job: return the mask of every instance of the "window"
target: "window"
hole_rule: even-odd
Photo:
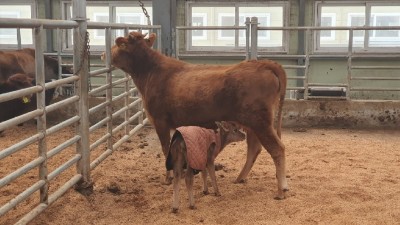
[[[108,13],[94,13],[93,16],[93,21],[100,22],[109,22],[109,17]],[[95,30],[94,31],[94,38],[96,39],[100,39],[104,40],[105,36],[105,30],[103,29],[97,29]]]
[[[321,27],[334,27],[336,24],[336,14],[332,13],[323,13],[321,16]],[[320,32],[320,36],[322,40],[334,40],[335,38],[335,30],[321,30]]]
[[[207,14],[203,13],[193,13],[192,15],[192,19],[191,26],[207,26]],[[192,39],[197,40],[206,40],[207,38],[207,32],[204,30],[193,30],[192,33]]]
[[[24,18],[28,19],[35,18],[34,11],[34,1],[20,1],[17,3],[0,3],[0,18]],[[1,48],[15,48],[18,43],[18,28],[0,28],[0,44]],[[20,29],[20,35],[21,45],[24,47],[33,47],[33,36],[32,29]]]
[[[90,21],[102,22],[134,24],[143,25],[147,25],[147,19],[144,15],[141,7],[135,2],[107,2],[103,1],[95,2],[91,2],[87,1],[86,14]],[[92,51],[103,51],[105,46],[105,29],[88,29],[91,48]],[[71,1],[62,1],[63,9],[63,19],[71,19],[72,15],[72,5]],[[73,37],[72,30],[68,30],[66,37],[67,41],[66,40],[64,48],[69,50],[73,48],[72,41]],[[124,36],[124,29],[112,29],[112,39],[118,36]],[[147,1],[143,1],[150,18],[152,18],[152,11],[151,2]],[[144,33],[149,31],[143,30]]]
[[[288,22],[285,18],[287,15],[288,6],[287,2],[263,2],[251,3],[203,2],[188,2],[187,7],[188,11],[187,24],[191,26],[216,26],[231,27],[238,26],[245,27],[245,23],[246,17],[257,17],[260,27],[284,27]],[[206,30],[192,30],[186,33],[188,36],[187,51],[240,51],[244,50],[246,42],[244,29],[235,29]],[[268,30],[260,30],[258,33],[258,45],[261,51],[285,51],[287,44],[284,39],[283,31],[276,30],[272,31]]]
[[[380,27],[391,26],[400,26],[400,3],[384,2],[378,2],[354,1],[349,3],[343,2],[342,3],[336,2],[320,1],[316,3],[316,24],[319,26],[349,26],[353,27],[374,26]],[[375,51],[398,51],[400,46],[400,30],[368,30],[367,33],[363,30],[353,30],[353,49],[356,51],[368,52]],[[331,30],[325,31],[315,32],[316,42],[315,51],[347,51],[349,40],[349,30]]]

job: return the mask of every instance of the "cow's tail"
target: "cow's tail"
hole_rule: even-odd
[[[277,122],[276,127],[277,133],[280,139],[281,135],[282,120],[283,114],[282,116],[283,106],[284,102],[286,93],[287,79],[286,73],[282,66],[279,64],[275,62],[271,61],[271,68],[277,77],[279,82],[279,92],[278,111]]]

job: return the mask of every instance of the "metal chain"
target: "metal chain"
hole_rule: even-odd
[[[150,17],[145,7],[144,8],[144,3],[140,0],[138,0],[139,4],[142,9],[143,12],[147,18],[147,20],[149,27],[151,24],[151,22]]]
[[[88,61],[90,57],[90,53],[89,36],[89,32],[86,32],[85,38],[84,40],[83,47],[81,53],[81,61],[79,66],[76,71],[75,69],[74,71],[74,75],[78,75],[80,71],[81,70],[83,65],[84,57],[88,57]],[[88,67],[90,64],[91,63],[88,63]]]

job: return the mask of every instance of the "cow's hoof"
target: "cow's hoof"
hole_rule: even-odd
[[[167,177],[163,183],[161,184],[167,185],[171,185],[172,183],[173,177]]]
[[[237,184],[246,183],[246,180],[244,179],[238,179],[233,183]]]
[[[216,197],[220,197],[222,195],[218,192],[216,192],[215,195]]]
[[[192,205],[194,206],[189,206],[189,209],[194,210],[196,209],[196,206]]]
[[[204,196],[205,195],[208,195],[209,193],[209,191],[203,191]]]
[[[172,208],[172,213],[176,214],[177,212],[178,214],[178,208]]]

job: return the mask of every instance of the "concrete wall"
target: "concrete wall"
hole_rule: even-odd
[[[337,101],[286,100],[284,104],[283,113],[283,127],[324,127],[347,128],[355,128],[359,129],[370,128],[381,128],[400,129],[400,101]],[[51,123],[58,123],[77,114],[72,105],[48,114],[48,121]],[[92,125],[106,117],[105,109],[90,116],[90,124]],[[90,108],[105,101],[104,98],[90,98]],[[113,103],[112,107],[114,112],[122,107],[123,100]],[[121,117],[113,118],[116,123],[120,123],[124,120],[122,116]],[[137,111],[132,110],[131,115]]]

